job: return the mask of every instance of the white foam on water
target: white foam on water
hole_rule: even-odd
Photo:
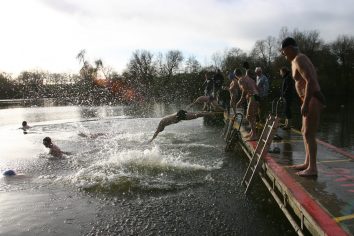
[[[113,186],[122,185],[123,187],[127,185],[133,185],[137,187],[144,185],[145,187],[150,184],[156,187],[156,185],[177,184],[163,178],[164,175],[182,172],[209,171],[220,167],[205,166],[198,164],[194,164],[184,161],[181,154],[174,155],[172,154],[163,154],[158,146],[154,146],[145,149],[123,150],[112,153],[108,156],[104,157],[103,155],[97,158],[89,166],[82,168],[76,173],[63,178],[76,186],[83,189],[96,188],[110,189]]]

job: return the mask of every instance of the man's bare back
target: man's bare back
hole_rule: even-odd
[[[239,85],[243,91],[245,96],[247,98],[253,95],[258,95],[258,92],[256,82],[247,75],[245,75],[239,79]]]

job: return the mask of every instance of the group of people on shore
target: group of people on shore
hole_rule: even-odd
[[[290,168],[296,169],[299,176],[317,176],[317,164],[316,166],[317,152],[316,134],[319,126],[319,122],[320,114],[326,103],[325,98],[320,88],[315,67],[307,56],[301,53],[295,40],[291,37],[287,37],[282,41],[281,52],[291,64],[291,71],[286,67],[280,68],[280,74],[283,79],[281,90],[281,96],[285,101],[285,107],[284,112],[286,118],[282,128],[286,130],[291,128],[291,121],[292,117],[291,108],[295,90],[301,101],[302,126],[301,130],[303,137],[305,149],[305,160],[303,164],[290,166]],[[231,103],[235,113],[237,108],[240,107],[242,101],[247,99],[247,110],[246,117],[249,121],[251,130],[246,136],[247,140],[257,140],[256,129],[256,118],[262,109],[267,99],[269,84],[266,77],[262,75],[261,67],[257,67],[255,71],[257,76],[256,80],[252,79],[248,68],[243,76],[241,69],[236,69],[234,74],[237,81],[233,81],[230,85],[229,90],[232,98]],[[237,85],[241,91],[240,99],[236,103],[237,91]]]
[[[243,65],[244,72],[239,68],[235,69],[233,73],[229,73],[230,82],[229,86],[223,86],[223,78],[219,69],[211,80],[206,74],[204,95],[197,98],[194,102],[187,106],[187,109],[199,103],[204,103],[203,112],[189,112],[182,110],[176,113],[163,118],[160,122],[156,131],[150,142],[168,125],[180,122],[182,120],[189,120],[207,116],[213,115],[217,112],[223,111],[231,107],[236,115],[236,109],[243,106],[246,110],[246,117],[250,125],[250,131],[245,137],[248,141],[257,140],[256,124],[257,120],[263,120],[267,107],[266,108],[269,86],[269,82],[267,77],[263,73],[261,67],[256,67],[254,73],[250,70],[247,61]],[[281,67],[279,72],[283,80],[281,91],[281,96],[285,101],[285,120],[282,126],[283,130],[289,130],[291,127],[292,114],[291,109],[295,90],[301,101],[302,128],[301,130],[303,137],[306,157],[303,164],[290,166],[290,168],[296,169],[299,176],[317,176],[317,168],[316,164],[317,150],[316,135],[319,124],[320,113],[325,106],[325,99],[320,89],[315,67],[307,56],[301,53],[295,40],[290,37],[286,37],[282,42],[280,51],[291,64],[291,71],[286,67]],[[225,105],[225,99],[220,99],[220,95],[224,89],[229,92],[229,102]],[[212,112],[205,112],[208,108]]]

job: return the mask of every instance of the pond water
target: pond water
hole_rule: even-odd
[[[223,127],[205,125],[202,118],[182,122],[169,126],[150,144],[145,144],[153,135],[161,117],[175,112],[184,106],[177,105],[145,104],[130,106],[102,106],[96,107],[74,106],[25,106],[6,103],[0,110],[0,172],[13,168],[20,175],[13,177],[0,177],[0,235],[179,235],[295,235],[291,227],[261,183],[257,180],[249,195],[245,197],[239,185],[247,164],[241,153],[224,153],[225,143],[221,136]],[[63,151],[72,153],[63,159],[52,158],[42,144],[42,139],[48,135]],[[33,127],[25,134],[19,128],[24,119]],[[353,133],[351,131],[349,144],[343,147],[352,151],[353,143]],[[101,134],[96,137],[89,137],[95,134]]]

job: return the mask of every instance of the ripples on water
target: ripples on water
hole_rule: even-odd
[[[200,173],[220,167],[221,158],[206,158],[202,155],[204,152],[220,154],[214,145],[209,144],[197,143],[187,134],[179,135],[171,132],[180,132],[188,128],[167,128],[165,132],[161,133],[153,144],[148,145],[144,144],[152,135],[158,119],[127,119],[117,118],[94,121],[41,125],[33,127],[25,137],[34,146],[39,147],[29,153],[33,147],[28,147],[26,160],[18,160],[18,166],[12,167],[27,173],[32,173],[41,178],[51,177],[51,179],[63,181],[83,189],[110,191],[109,189],[125,191],[135,189],[141,190],[160,189],[168,189],[191,184],[200,181]],[[73,153],[70,155],[66,155],[64,160],[58,160],[44,153],[48,152],[41,144],[41,139],[46,136],[50,136],[61,149]],[[88,135],[97,134],[103,134],[95,138],[81,137],[82,132]],[[31,162],[27,159],[31,154],[33,158],[37,155],[38,159]],[[22,138],[23,134],[16,130],[14,134]],[[196,155],[198,149],[203,151]],[[200,126],[200,122],[196,121],[197,126]],[[126,127],[130,127],[128,133]],[[12,152],[16,152],[16,146]]]
[[[241,158],[224,154],[224,141],[220,138],[221,127],[204,126],[202,118],[169,126],[157,138],[152,144],[144,144],[152,136],[160,119],[162,115],[156,111],[152,117],[134,116],[124,113],[124,107],[108,108],[96,108],[60,107],[56,108],[27,108],[23,110],[0,110],[11,117],[3,118],[3,125],[0,129],[1,147],[3,153],[0,170],[14,169],[20,174],[14,178],[1,178],[0,183],[0,200],[3,204],[0,213],[0,235],[64,235],[97,234],[101,235],[128,234],[140,235],[173,234],[201,235],[218,233],[225,234],[266,232],[270,234],[292,233],[286,222],[279,213],[272,213],[272,209],[276,207],[264,190],[262,195],[257,190],[253,199],[245,199],[237,187],[245,167]],[[61,160],[50,157],[41,140],[48,135],[62,150],[72,153]],[[34,127],[25,135],[17,128],[25,118]],[[279,229],[277,221],[285,222]],[[82,137],[98,134],[97,138]],[[251,228],[255,223],[259,229]]]

